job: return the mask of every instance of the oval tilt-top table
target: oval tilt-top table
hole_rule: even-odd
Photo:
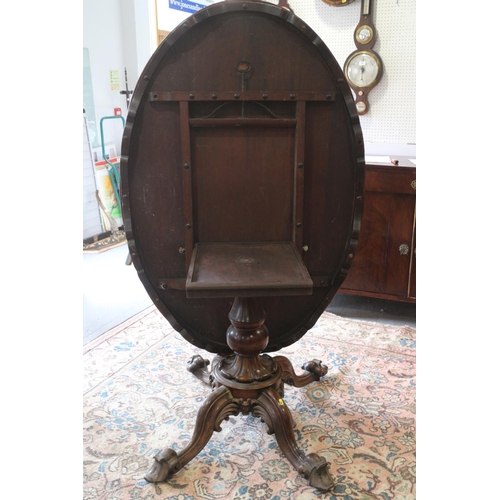
[[[317,359],[303,365],[304,374],[296,374],[288,358],[267,354],[295,343],[314,325],[344,280],[355,252],[361,214],[364,172],[364,142],[351,92],[333,55],[315,33],[286,6],[254,1],[226,0],[200,10],[171,32],[156,50],[141,75],[132,98],[123,135],[121,163],[121,193],[124,222],[132,263],[157,308],[186,340],[201,349],[216,354],[211,364],[199,354],[187,362],[189,371],[214,388],[199,410],[192,439],[180,453],[168,448],[158,453],[145,477],[150,482],[163,482],[194,458],[230,415],[249,414],[263,418],[288,461],[316,487],[327,491],[334,486],[327,461],[313,452],[305,455],[294,438],[292,416],[284,400],[284,383],[301,387],[324,376],[328,369]]]

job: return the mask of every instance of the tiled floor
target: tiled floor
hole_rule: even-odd
[[[83,344],[86,344],[140,312],[151,306],[152,302],[139,279],[133,265],[128,266],[125,264],[128,254],[128,245],[124,245],[96,254],[83,253]],[[391,301],[339,294],[337,294],[326,310],[343,317],[387,324],[406,325],[416,328],[416,305]]]
[[[128,254],[128,246],[124,244],[97,254],[89,253],[83,253],[83,341],[84,345],[143,310],[151,306],[152,302],[138,277],[134,266],[125,264]]]

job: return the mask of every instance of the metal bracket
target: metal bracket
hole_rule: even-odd
[[[161,279],[157,282],[159,282],[159,288],[163,290],[171,289],[178,290],[185,290],[186,288],[186,278],[167,278],[165,279]]]

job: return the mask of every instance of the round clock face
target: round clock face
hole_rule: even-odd
[[[364,51],[362,52],[356,52],[351,55],[346,62],[345,67],[345,73],[350,85],[359,88],[373,87],[376,84],[381,75],[381,63],[377,56],[373,53]]]
[[[358,42],[365,44],[369,43],[372,39],[373,37],[373,31],[371,27],[366,25],[362,26],[357,30],[355,35]]]
[[[363,114],[366,110],[367,107],[365,102],[360,101],[356,103],[356,108],[359,114]]]

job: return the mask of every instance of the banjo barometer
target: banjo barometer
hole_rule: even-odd
[[[360,19],[354,33],[354,41],[357,49],[349,55],[344,64],[344,72],[350,86],[355,93],[356,97],[356,108],[359,115],[363,115],[367,113],[369,109],[368,96],[369,92],[378,84],[382,76],[383,70],[382,60],[378,54],[372,50],[376,40],[376,31],[373,20],[373,10],[374,0],[362,0]]]

